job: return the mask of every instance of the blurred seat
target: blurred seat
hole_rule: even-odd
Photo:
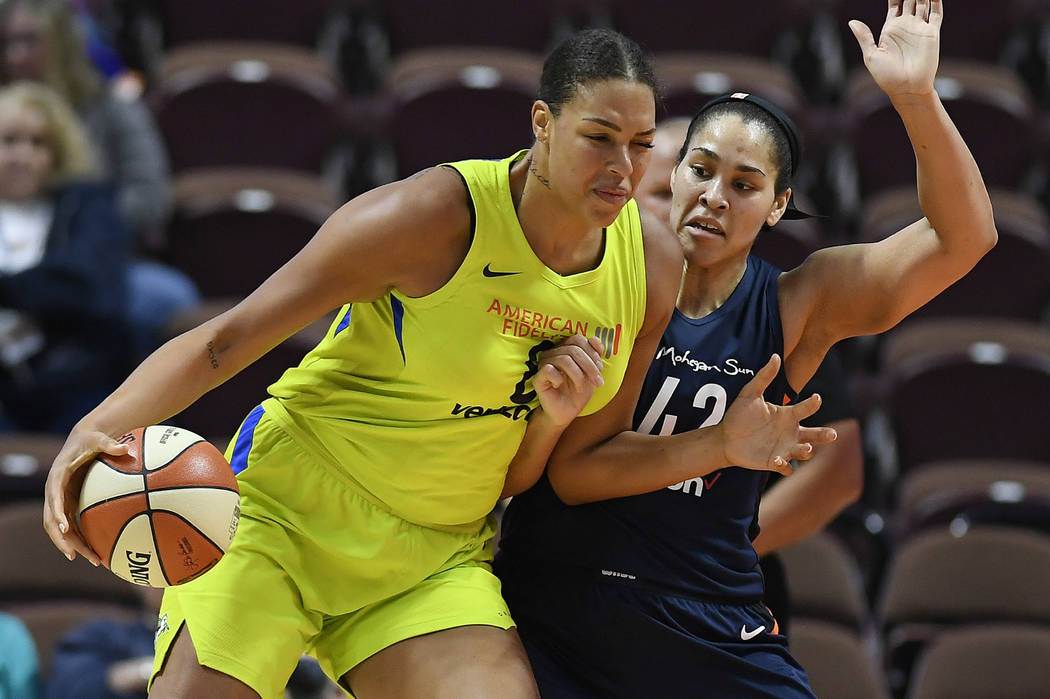
[[[941,56],[950,59],[968,59],[994,63],[1007,58],[1017,48],[1012,45],[1020,39],[1027,25],[1037,17],[1041,0],[1002,0],[993,7],[984,0],[953,0],[946,8],[946,18],[941,31]],[[886,3],[874,3],[863,0],[831,0],[847,64],[857,66],[863,63],[861,51],[848,25],[850,19],[859,19],[868,25],[877,41],[886,16]]]
[[[297,0],[293,3],[277,0],[254,0],[249,4],[234,2],[210,2],[206,0],[150,0],[148,4],[153,19],[159,26],[164,48],[169,49],[191,43],[216,40],[242,40],[289,43],[307,47],[315,47],[326,33],[345,20],[343,13],[345,3],[328,0]]]
[[[1050,628],[1020,625],[993,625],[961,628],[941,633],[919,660],[907,694],[908,699],[944,699],[1031,698],[1047,696],[1049,685],[1046,662],[1050,659]]]
[[[981,63],[941,59],[935,86],[947,111],[968,145],[988,185],[1016,189],[1028,180],[1038,163],[1043,145],[1038,134],[1035,108],[1030,93],[1015,74],[1005,68]],[[901,120],[885,94],[875,83],[865,69],[856,69],[847,80],[840,113],[844,128],[846,154],[839,158],[838,171],[832,175],[842,180],[844,186],[856,187],[856,192],[844,191],[840,195],[846,206],[855,205],[855,200],[895,186],[914,186],[915,174],[914,154]]]
[[[389,36],[391,53],[396,56],[410,51],[440,47],[499,47],[545,53],[555,35],[559,16],[559,0],[540,0],[528,3],[492,3],[485,0],[449,0],[436,5],[426,0],[386,0],[378,4],[382,21]]]
[[[338,147],[346,122],[342,88],[333,68],[309,51],[291,45],[233,42],[215,42],[183,46],[168,53],[148,98],[170,154],[175,174],[191,168],[237,165],[279,167],[322,173],[339,156]]]
[[[1050,462],[1032,462],[995,459],[961,459],[917,465],[902,478],[897,488],[896,527],[898,538],[908,538],[925,529],[947,526],[958,518],[972,525],[995,523],[1028,527],[1050,535]]]
[[[0,503],[13,500],[30,498],[34,500],[43,497],[44,485],[48,472],[64,441],[63,437],[51,434],[15,432],[4,434],[0,441]]]
[[[108,618],[120,622],[134,622],[139,620],[143,612],[138,608],[110,603],[90,600],[53,600],[47,602],[4,604],[3,610],[19,618],[26,626],[33,638],[37,649],[41,677],[47,679],[53,652],[60,641],[71,630],[82,623],[102,617]],[[52,690],[51,696],[65,696],[56,690]]]
[[[862,631],[869,618],[862,577],[857,563],[845,546],[831,534],[822,531],[778,552],[784,565],[791,602],[792,617],[807,617],[837,623],[857,634]],[[794,623],[792,623],[792,639],[794,636]]]
[[[885,639],[885,652],[892,687],[899,691],[907,685],[915,659],[925,646],[948,627],[971,624],[1009,622],[1050,625],[1050,597],[1045,593],[1050,587],[1050,537],[1019,528],[985,525],[968,529],[960,528],[924,531],[901,545],[890,562],[878,611]]]
[[[995,223],[999,236],[997,244],[965,276],[914,313],[910,318],[941,316],[992,316],[1039,320],[1050,304],[1050,224],[1045,209],[1035,199],[1015,191],[993,188],[990,193]],[[914,185],[886,191],[868,199],[861,213],[858,236],[860,242],[872,242],[884,239],[923,216]]]
[[[96,568],[79,556],[72,563],[54,546],[42,526],[43,499],[36,499],[0,505],[0,599],[3,603],[47,601],[57,599],[87,599],[136,606],[140,599],[134,587],[101,567]]]
[[[789,644],[791,653],[806,670],[815,695],[826,699],[886,699],[888,695],[883,678],[878,668],[873,650],[867,647],[860,637],[838,625],[816,619],[796,617],[792,622]]]
[[[679,3],[674,0],[658,0],[641,3],[630,0],[604,0],[603,5],[615,28],[633,38],[651,52],[692,50],[702,43],[704,50],[737,52],[770,58],[787,58],[784,52],[794,47],[798,40],[789,36],[789,32],[805,24],[809,16],[809,8],[804,0],[781,0],[763,2],[761,12],[744,12],[730,4]]]
[[[538,55],[513,50],[436,48],[403,56],[392,67],[386,83],[386,91],[391,103],[389,134],[394,146],[397,173],[403,177],[439,163],[468,158],[501,158],[532,145],[534,141],[529,114],[537,93],[542,62]]]
[[[803,128],[807,126],[808,108],[803,90],[788,70],[781,65],[758,57],[734,53],[730,50],[724,53],[691,51],[661,52],[653,55],[653,67],[659,81],[667,115],[692,117],[698,108],[711,98],[727,92],[752,92],[769,100],[781,107]]]
[[[305,245],[324,221],[342,204],[342,200],[316,177],[295,172],[258,168],[213,168],[185,173],[175,179],[173,216],[167,233],[170,261],[194,280],[205,297],[242,297],[247,295]]]
[[[780,269],[785,271],[793,269],[799,265],[812,253],[825,246],[820,225],[813,219],[804,219],[800,220],[782,221],[772,229],[761,232],[756,239],[752,249],[753,254],[769,262]]]
[[[334,316],[333,312],[321,318],[281,343],[226,382],[207,393],[169,421],[203,436],[220,449],[224,449],[243,420],[252,409],[268,396],[266,389],[289,368],[298,365],[304,355],[324,337]],[[236,299],[210,299],[182,312],[169,324],[167,331],[170,336],[174,336],[199,325],[232,307]]]
[[[1047,428],[1047,407],[1050,403],[1050,330],[1040,325],[986,317],[982,319],[932,319],[910,323],[887,333],[879,362],[886,379],[887,393],[884,403],[895,439],[898,467],[902,473],[917,464],[946,459],[981,458],[1044,460],[1050,451],[1050,432]]]

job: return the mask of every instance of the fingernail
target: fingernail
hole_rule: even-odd
[[[91,562],[94,567],[98,567],[100,562],[93,560]]]
[[[72,553],[66,553],[66,556],[70,562],[74,560],[74,554]]]

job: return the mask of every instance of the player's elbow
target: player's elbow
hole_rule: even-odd
[[[982,229],[981,239],[984,244],[984,248],[982,253],[982,257],[994,248],[998,241],[998,234],[997,229],[993,221],[990,220]]]
[[[558,498],[565,504],[570,506],[583,504],[589,501],[571,474],[566,473],[567,469],[553,461],[548,466],[547,475],[553,491]]]

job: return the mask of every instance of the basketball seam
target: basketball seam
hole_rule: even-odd
[[[142,469],[144,473],[151,473],[162,469],[168,466],[175,461],[190,449],[198,444],[207,442],[202,437],[191,443],[164,463],[152,469],[147,468],[147,461],[145,457],[145,431],[143,438],[143,447],[141,451],[141,457]]]
[[[174,485],[155,488],[149,488],[148,493],[157,493],[185,489],[196,489],[219,490],[240,494],[238,489],[219,485],[203,484],[193,484],[189,485]]]
[[[157,538],[150,497],[150,491],[148,479],[149,470],[147,467],[146,441],[145,437],[149,426],[143,428],[140,452],[140,460],[143,483],[143,491],[146,497],[146,506],[145,511],[148,517],[150,533],[159,568],[166,584],[170,586],[171,582],[164,569],[164,564],[158,539]],[[176,459],[172,459],[163,464],[166,466]]]
[[[117,548],[116,544],[120,541],[120,537],[130,524],[138,518],[141,514],[130,517],[123,523],[113,538],[113,544],[110,548],[108,563],[106,567],[112,571],[112,560]],[[152,528],[152,520],[151,522],[151,530]]]
[[[79,510],[79,514],[82,515],[102,505],[131,496],[138,495],[147,495],[147,508],[148,506],[148,494],[144,491],[133,491],[128,493],[124,493],[103,499],[95,502]]]

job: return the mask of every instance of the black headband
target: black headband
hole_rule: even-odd
[[[769,114],[780,127],[786,137],[790,153],[790,175],[794,180],[801,158],[801,134],[796,124],[784,110],[768,100],[749,93],[736,92],[720,95],[710,100],[698,110],[697,116],[717,105],[726,102],[744,101],[752,104]],[[816,217],[822,217],[801,211],[795,206],[792,195],[782,219],[795,220]]]

